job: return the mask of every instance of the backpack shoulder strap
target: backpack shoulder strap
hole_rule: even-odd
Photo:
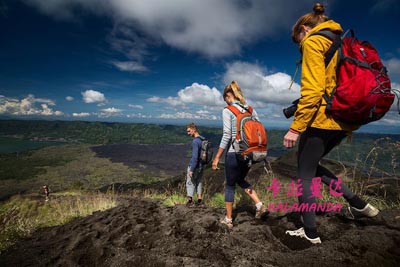
[[[247,112],[248,110],[250,114],[253,114],[253,108],[250,106],[249,106],[246,108]]]
[[[341,35],[339,34],[337,34],[329,30],[323,30],[310,34],[313,35],[320,35],[325,37],[329,39],[333,42],[329,49],[328,50],[325,54],[325,58],[324,63],[325,61],[325,67],[327,67],[328,66],[336,51],[340,48],[342,40]]]
[[[239,109],[236,107],[232,105],[227,106],[225,107],[232,112],[236,117],[241,113]]]
[[[236,138],[239,139],[240,139],[241,129],[241,121],[240,116],[246,113],[242,113],[237,107],[233,105],[228,105],[230,106],[225,107],[229,110],[235,115],[237,119],[236,126]],[[251,115],[252,113],[252,108],[250,107],[251,112],[250,113],[249,109],[244,107],[240,105],[242,107]],[[232,144],[233,146],[233,143]]]
[[[231,112],[235,114],[236,118],[239,114],[243,114],[242,113],[238,108],[233,105],[230,105],[225,107],[231,111]],[[253,114],[253,108],[251,106],[245,107],[241,105],[239,106],[241,107],[251,114]]]

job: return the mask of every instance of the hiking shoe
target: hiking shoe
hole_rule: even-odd
[[[186,207],[187,207],[191,208],[195,206],[196,205],[192,202],[194,201],[189,201],[186,203]]]
[[[363,217],[361,216],[368,217],[374,217],[378,215],[379,211],[379,210],[370,204],[367,204],[363,209],[359,209],[349,206],[348,209],[352,216],[355,217]]]
[[[255,217],[256,219],[260,219],[262,216],[263,215],[268,212],[265,206],[263,205],[259,208],[261,209],[256,209]]]
[[[306,236],[305,232],[303,227],[296,230],[288,230],[284,233],[287,234],[289,234],[291,236],[298,236],[302,238],[305,238],[313,244],[320,244],[322,243],[319,237],[313,239]]]
[[[226,217],[222,219],[221,218],[220,223],[226,225],[230,230],[233,229],[233,224],[232,220],[227,220]]]

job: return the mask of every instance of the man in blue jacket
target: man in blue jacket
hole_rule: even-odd
[[[200,159],[200,155],[202,142],[202,138],[204,139],[199,133],[195,124],[191,123],[186,126],[187,134],[193,138],[192,143],[192,154],[187,171],[186,180],[186,185],[187,191],[188,201],[186,205],[189,207],[193,207],[194,205],[193,200],[193,196],[196,191],[198,197],[197,200],[197,205],[202,206],[204,205],[202,201],[202,185],[203,167]]]

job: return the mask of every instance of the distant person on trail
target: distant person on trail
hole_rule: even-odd
[[[202,136],[198,133],[197,126],[193,123],[189,123],[186,127],[187,134],[193,138],[192,143],[192,154],[187,171],[186,180],[186,184],[187,194],[188,200],[186,204],[189,208],[195,206],[193,200],[193,196],[196,191],[197,194],[197,200],[196,204],[199,206],[204,206],[202,198],[202,185],[203,167],[200,159],[200,155],[202,143]]]
[[[349,209],[351,213],[374,218],[380,211],[364,201],[343,184],[339,182],[336,176],[320,164],[320,160],[336,146],[358,126],[346,125],[335,120],[325,112],[326,102],[323,96],[325,92],[331,93],[336,84],[336,71],[337,53],[325,69],[324,55],[333,42],[324,36],[311,34],[321,30],[329,30],[336,33],[344,32],[339,24],[324,15],[324,6],[319,3],[314,5],[313,12],[304,15],[298,19],[292,30],[292,40],[299,45],[302,56],[301,94],[293,120],[289,130],[284,137],[283,144],[286,148],[293,148],[300,136],[297,157],[298,165],[297,178],[301,180],[302,188],[302,195],[298,197],[299,204],[307,204],[311,205],[317,201],[311,191],[312,179],[316,177],[321,177],[323,183],[329,185],[336,185],[335,192],[344,197],[350,205]],[[316,224],[316,216],[314,211],[306,211],[301,213],[304,228],[292,231],[285,231],[289,235],[302,237],[314,244],[321,243]]]
[[[49,188],[47,185],[45,185],[42,187],[45,195],[45,201],[49,201],[49,191],[50,193]]]
[[[226,225],[231,229],[233,228],[233,220],[232,215],[235,191],[236,184],[240,186],[254,202],[256,206],[256,218],[260,218],[262,214],[267,211],[265,207],[258,197],[256,192],[252,187],[245,179],[250,169],[249,165],[245,162],[238,160],[234,149],[232,143],[236,135],[236,127],[237,119],[234,113],[225,107],[222,112],[223,122],[223,135],[216,155],[212,163],[212,168],[217,171],[219,161],[224,151],[227,150],[225,161],[225,172],[226,182],[225,195],[226,215],[220,222]],[[229,105],[233,105],[242,112],[248,107],[239,85],[236,81],[233,81],[225,87],[223,95],[225,102]],[[254,109],[253,113],[256,118],[259,117]]]

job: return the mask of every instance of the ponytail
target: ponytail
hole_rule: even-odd
[[[241,89],[239,85],[236,81],[232,81],[230,84],[225,87],[224,92],[224,99],[228,92],[231,92],[235,98],[236,99],[241,103],[239,104],[245,105],[246,103],[246,102]]]

